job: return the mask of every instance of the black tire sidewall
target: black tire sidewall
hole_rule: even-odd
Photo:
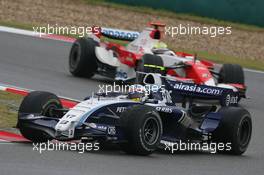
[[[121,125],[126,137],[128,141],[128,143],[122,145],[123,149],[128,153],[136,154],[141,155],[148,155],[155,151],[160,143],[160,141],[162,134],[162,122],[159,115],[155,110],[154,108],[148,106],[140,105],[138,106],[134,106],[126,111],[121,115]],[[146,121],[151,119],[151,120],[155,120],[158,127],[158,133],[154,143],[150,145],[144,139],[144,128],[143,128]]]
[[[84,77],[88,77],[88,78],[92,77],[97,70],[97,58],[95,52],[95,47],[100,45],[97,42],[90,38],[78,38],[73,44],[70,52],[69,59],[69,69],[71,73],[75,76]],[[74,56],[74,52],[80,52],[76,54],[80,56],[77,58],[78,62],[77,62],[75,67],[73,67],[71,62],[72,62]]]
[[[218,80],[219,83],[225,83],[244,84],[245,82],[244,74],[243,69],[240,65],[234,64],[223,64],[219,72],[220,76]]]
[[[135,136],[141,139],[140,140],[142,147],[145,147],[145,150],[152,151],[154,151],[157,147],[159,143],[158,141],[157,143],[157,140],[160,140],[160,137],[158,137],[156,138],[156,142],[153,144],[149,144],[143,139],[144,129],[145,129],[144,127],[148,119],[149,120],[154,120],[156,121],[158,128],[159,126],[159,131],[157,132],[161,132],[161,125],[157,124],[159,123],[161,123],[161,121],[159,121],[158,114],[155,112],[151,113],[153,114],[145,114],[148,115],[144,118],[142,118],[142,121],[136,122],[135,123],[136,127],[135,125],[135,130],[133,131],[138,131],[138,136]]]
[[[252,131],[252,122],[250,117],[248,117],[250,116],[246,114],[242,116],[236,128],[234,126],[233,142],[232,141],[233,149],[232,151],[236,153],[243,152],[245,152],[247,148],[251,137]],[[249,140],[247,144],[242,145],[242,143],[240,141],[239,137],[241,133],[240,129],[241,129],[243,122],[245,122],[245,120],[249,120],[247,121],[250,122],[250,126],[251,130],[248,137],[249,137]]]
[[[58,108],[62,108],[62,105],[60,100],[57,96],[53,94],[48,92],[38,91],[34,91],[27,95],[23,100],[19,108],[18,114],[19,113],[30,113],[39,114],[43,115],[45,110],[46,110],[49,105],[54,105]],[[47,116],[50,117],[52,116]]]
[[[33,142],[45,142],[51,139],[48,135],[38,130],[37,130],[27,126],[31,125],[28,123],[24,123],[25,121],[24,120],[20,120],[20,117],[24,114],[38,114],[43,115],[43,112],[51,105],[57,108],[62,108],[62,105],[58,97],[52,93],[40,91],[35,91],[30,93],[23,99],[23,100],[20,106],[18,114],[18,122],[17,126],[18,126],[22,135]],[[49,117],[56,117],[54,116],[46,116]]]
[[[213,141],[224,143],[224,144],[231,143],[231,150],[227,151],[218,151],[221,153],[225,153],[229,154],[240,155],[244,153],[249,145],[252,133],[252,121],[249,112],[243,108],[239,107],[225,107],[219,111],[222,116],[218,128],[214,131],[213,136]],[[249,137],[248,142],[246,145],[241,145],[239,137],[239,132],[242,125],[242,123],[247,119],[250,125],[250,129],[248,137]]]

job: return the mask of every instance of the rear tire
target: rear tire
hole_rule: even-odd
[[[244,74],[243,69],[240,65],[234,64],[223,64],[223,65],[219,72],[220,76],[218,80],[219,83],[223,83],[240,84],[244,84],[245,82]]]
[[[37,114],[49,117],[60,117],[53,114],[52,113],[52,109],[59,109],[63,108],[61,103],[58,97],[52,93],[40,91],[34,91],[27,95],[23,100],[20,106],[18,113],[18,126],[22,135],[33,142],[46,142],[51,139],[48,135],[38,130],[33,129],[29,127],[22,122],[24,121],[20,119],[23,114]]]
[[[145,54],[137,64],[136,71],[147,73],[157,73],[164,74],[164,70],[160,70],[162,69],[155,67],[157,68],[149,67],[149,65],[151,65],[160,67],[164,68],[162,67],[164,66],[162,58],[160,56],[149,54]],[[137,76],[136,83],[143,84],[143,82],[145,75],[139,73]]]
[[[127,142],[122,144],[121,143],[121,148],[127,153],[131,154],[144,155],[148,155],[152,153],[157,149],[161,139],[163,129],[162,128],[162,122],[160,117],[158,113],[152,107],[141,105],[137,106],[134,106],[126,111],[121,115],[121,120],[120,118],[122,128],[124,131]]]
[[[73,44],[70,52],[69,59],[69,69],[72,75],[79,77],[85,77],[90,78],[93,76],[97,69],[97,60],[95,52],[95,47],[99,44],[92,39],[90,38],[78,38]]]
[[[251,138],[252,130],[252,124],[251,117],[248,111],[243,108],[239,107],[223,107],[219,112],[221,116],[222,114],[222,118],[217,129],[214,131],[213,136],[213,141],[215,141],[218,143],[225,143],[223,144],[231,143],[231,150],[222,150],[217,152],[221,153],[239,155],[243,154],[246,150],[249,144]]]

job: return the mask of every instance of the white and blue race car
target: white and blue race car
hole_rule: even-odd
[[[245,152],[250,142],[252,129],[251,115],[246,109],[239,107],[235,99],[239,97],[239,93],[227,88],[202,85],[198,85],[177,81],[164,77],[159,74],[154,74],[150,73],[145,76],[144,81],[145,86],[140,85],[140,89],[136,84],[133,92],[130,90],[126,93],[113,92],[108,94],[104,93],[100,93],[87,98],[70,109],[64,109],[58,97],[50,92],[35,91],[25,97],[19,109],[18,120],[18,126],[23,136],[33,142],[44,142],[54,139],[61,141],[70,140],[83,140],[84,138],[95,141],[101,141],[114,143],[120,146],[125,152],[140,155],[148,155],[168,143],[186,142],[205,143],[209,143],[213,142],[217,143],[230,144],[230,149],[219,151],[226,153],[240,155]]]

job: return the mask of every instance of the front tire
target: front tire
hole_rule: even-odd
[[[90,78],[93,76],[97,69],[97,60],[95,52],[95,47],[99,44],[92,39],[90,38],[78,38],[73,44],[70,52],[69,59],[69,69],[72,75],[79,77],[85,77]]]
[[[222,118],[217,129],[214,131],[213,136],[213,140],[217,142],[218,143],[222,143],[226,144],[231,143],[231,147],[230,150],[223,150],[217,152],[236,155],[240,155],[244,153],[246,151],[249,144],[251,138],[252,128],[252,124],[251,117],[249,113],[246,109],[239,107],[223,107],[219,112],[221,116],[222,114]]]
[[[134,106],[126,111],[121,115],[121,120],[120,118],[122,128],[124,131],[127,142],[122,144],[121,145],[122,149],[127,153],[131,154],[144,155],[148,155],[152,153],[157,149],[161,139],[162,133],[162,122],[160,117],[158,113],[152,107],[141,105],[137,106]]]
[[[25,124],[23,119],[20,118],[25,114],[37,114],[42,115],[48,117],[54,117],[58,118],[61,116],[58,116],[52,113],[53,109],[59,109],[63,108],[61,103],[58,97],[52,93],[40,91],[35,91],[30,93],[23,99],[18,112],[18,122],[17,126],[18,126],[22,135],[33,142],[46,142],[51,139],[48,135],[38,130],[27,127],[27,124]]]

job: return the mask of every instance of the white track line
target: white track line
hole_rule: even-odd
[[[264,71],[255,70],[246,68],[243,68],[243,70],[247,72],[251,72],[255,73],[264,74]],[[223,64],[215,64],[215,66],[219,67],[220,69],[222,65]]]
[[[32,31],[20,29],[12,28],[10,27],[0,26],[0,31],[3,32],[18,34],[23,35],[32,36],[36,36],[40,34],[38,33],[36,33]]]
[[[264,72],[263,71],[255,70],[251,69],[243,68],[245,71],[250,72],[262,74],[264,74]]]
[[[0,26],[0,32],[4,32],[16,34],[22,35],[35,37],[39,38],[50,39],[59,41],[68,42],[72,43],[75,39],[75,38],[64,36],[52,34],[47,34],[33,31],[21,29],[14,28],[10,27]]]
[[[5,145],[16,144],[14,142],[0,142],[0,145]]]
[[[0,144],[4,144],[11,143],[11,142],[6,140],[0,139]]]

